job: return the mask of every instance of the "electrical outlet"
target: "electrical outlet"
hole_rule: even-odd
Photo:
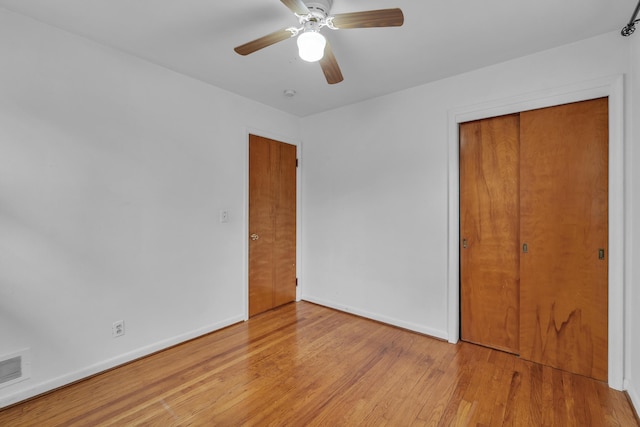
[[[229,212],[226,210],[220,210],[219,214],[219,218],[221,223],[225,223],[229,222]]]
[[[123,319],[118,321],[114,322],[112,325],[112,336],[115,337],[119,337],[124,335],[125,333],[125,327]]]

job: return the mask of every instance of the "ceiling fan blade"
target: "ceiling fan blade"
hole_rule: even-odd
[[[311,12],[310,11],[302,0],[281,0],[283,4],[284,4],[293,12],[299,15],[307,15]]]
[[[290,31],[283,29],[272,33],[252,41],[239,46],[233,49],[239,54],[244,56],[276,43],[287,39],[292,37],[292,33]]]
[[[335,84],[340,82],[344,80],[342,73],[329,43],[327,42],[323,58],[320,60],[320,64],[327,81],[330,84]]]
[[[390,9],[372,10],[368,11],[338,14],[333,17],[333,25],[339,29],[362,28],[383,27],[402,26],[404,22],[404,16],[400,8],[396,8]]]

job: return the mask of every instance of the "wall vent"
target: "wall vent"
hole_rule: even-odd
[[[17,356],[6,360],[0,361],[0,384],[22,377],[22,356]]]
[[[0,388],[11,385],[29,378],[28,350],[25,350],[0,357]]]

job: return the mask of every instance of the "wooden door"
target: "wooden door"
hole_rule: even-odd
[[[249,144],[249,316],[254,315],[295,300],[296,294],[296,146],[250,134]]]
[[[608,302],[607,260],[598,258],[608,253],[608,100],[604,98],[521,113],[520,121],[521,161],[520,173],[521,187],[521,245],[527,244],[527,253],[521,252],[520,354],[523,358],[601,380],[607,380],[608,330]]]
[[[464,340],[518,354],[519,342],[519,178],[519,114],[505,116],[460,124],[460,230],[461,240],[460,251],[461,273],[461,336]]]

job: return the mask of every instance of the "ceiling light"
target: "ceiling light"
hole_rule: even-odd
[[[326,38],[317,31],[306,31],[298,36],[297,43],[299,50],[299,54],[300,58],[308,62],[315,62],[323,58],[326,44]]]

